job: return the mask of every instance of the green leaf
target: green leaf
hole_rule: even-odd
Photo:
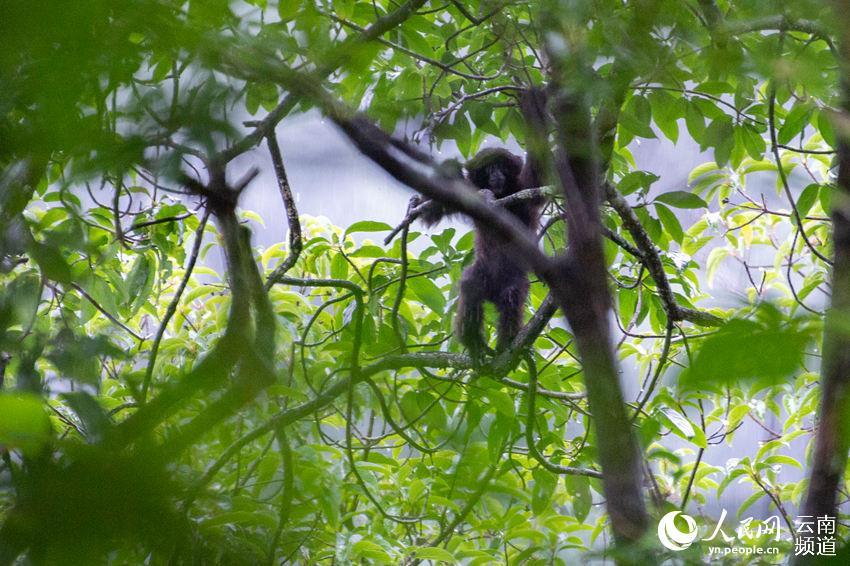
[[[701,92],[714,95],[731,94],[735,92],[735,89],[729,83],[721,81],[705,81],[694,87],[694,91]]]
[[[683,438],[690,439],[695,436],[695,428],[687,418],[680,413],[672,409],[664,407],[660,409],[658,412],[663,422],[665,422],[672,431]]]
[[[42,272],[44,277],[53,281],[63,283],[72,283],[73,276],[70,267],[56,247],[33,241],[29,246],[29,253],[38,265]]]
[[[286,22],[295,18],[301,8],[302,0],[279,0],[278,5],[278,13],[282,22]]]
[[[648,210],[644,207],[634,209],[635,213],[650,237],[653,241],[657,241],[661,239],[663,231],[660,221],[650,215]]]
[[[804,127],[808,124],[810,115],[812,111],[811,107],[806,104],[797,103],[791,110],[785,118],[777,134],[777,140],[779,144],[786,144],[803,131]]]
[[[620,289],[617,295],[618,299],[620,316],[622,320],[627,321],[631,320],[634,314],[637,302],[638,292],[633,289]]]
[[[711,250],[706,262],[706,276],[708,284],[712,285],[715,273],[723,259],[729,256],[729,250],[724,247],[716,247]]]
[[[361,539],[353,544],[351,548],[353,556],[356,558],[365,558],[380,561],[378,562],[388,564],[393,562],[391,557],[384,548],[377,544],[366,539]]]
[[[466,113],[460,112],[456,114],[452,129],[453,136],[459,150],[464,156],[469,157],[471,153],[471,128],[469,120]]]
[[[727,419],[727,430],[731,431],[734,430],[744,417],[752,410],[748,404],[741,404],[735,406],[729,411],[729,415]]]
[[[719,167],[722,167],[728,162],[735,143],[734,136],[734,132],[731,119],[724,115],[723,117],[713,120],[706,130],[701,148],[714,147],[715,161]]]
[[[760,490],[755,492],[744,500],[740,505],[736,514],[737,518],[740,519],[745,511],[755,503],[767,495],[763,490],[759,489]]]
[[[431,56],[433,49],[423,34],[418,33],[408,26],[403,26],[401,29],[401,34],[405,41],[407,47],[420,54],[426,56]]]
[[[766,457],[761,463],[769,465],[789,465],[797,468],[803,470],[801,463],[797,460],[791,457],[786,455],[777,454]]]
[[[805,299],[810,293],[822,285],[825,280],[825,274],[820,271],[814,272],[807,274],[803,280],[803,284],[797,291],[798,298],[801,300]]]
[[[733,142],[729,158],[729,166],[733,169],[737,170],[740,166],[744,159],[748,159],[747,150],[743,138],[743,128],[733,128]]]
[[[717,491],[717,497],[720,497],[727,487],[734,481],[742,476],[746,475],[746,470],[740,467],[734,469],[730,472],[723,478],[718,486]]]
[[[832,147],[836,147],[836,141],[834,125],[830,115],[828,112],[821,110],[817,112],[817,119],[816,121],[818,129],[825,142]]]
[[[51,426],[42,400],[38,396],[22,393],[16,394],[2,393],[0,397],[0,444],[10,448],[16,448],[30,454],[38,451],[49,441],[51,434]]]
[[[719,174],[720,172],[715,162],[705,162],[694,168],[689,175],[688,180],[688,185],[692,184],[702,177],[711,174]]]
[[[201,527],[206,530],[219,525],[236,525],[247,526],[251,525],[256,526],[262,526],[268,528],[274,528],[276,524],[273,518],[266,514],[242,510],[237,510],[218,514],[201,522]]]
[[[634,95],[627,103],[620,116],[619,124],[634,135],[646,138],[654,138],[656,137],[650,126],[651,118],[651,106],[648,100],[644,96]]]
[[[688,255],[693,256],[709,242],[713,239],[713,235],[707,235],[703,236],[686,238],[682,245],[682,252]]]
[[[690,102],[685,105],[685,120],[687,129],[692,138],[698,143],[702,145],[705,132],[705,120],[703,114],[696,105]]]
[[[31,271],[16,278],[4,288],[0,290],[0,336],[6,324],[20,324],[23,328],[31,322],[41,299],[41,281],[35,271]],[[4,296],[10,298],[11,315],[9,319],[5,319],[4,306]]]
[[[623,176],[618,184],[618,188],[623,195],[629,195],[640,189],[644,192],[648,191],[652,184],[660,178],[659,176],[645,171],[632,171]]]
[[[335,12],[341,17],[347,19],[351,19],[354,13],[355,0],[334,0],[334,4],[333,4]]]
[[[331,261],[331,277],[335,279],[347,279],[349,265],[343,253],[337,252],[333,257]]]
[[[411,546],[405,550],[405,554],[413,558],[414,557],[421,560],[432,560],[452,563],[456,563],[457,561],[454,555],[444,548],[436,547]]]
[[[534,481],[532,488],[532,512],[536,515],[542,514],[547,510],[558,483],[558,476],[542,467],[538,467],[533,470],[532,474]]]
[[[831,214],[832,209],[831,206],[832,199],[834,187],[831,185],[822,185],[819,192],[819,199],[822,208],[826,214]]]
[[[675,97],[665,90],[656,90],[648,96],[651,106],[653,119],[659,130],[669,139],[675,144],[677,142],[679,133],[678,119],[683,117],[683,105],[681,99]]]
[[[740,133],[744,146],[749,156],[756,160],[762,159],[766,150],[766,143],[763,137],[749,124],[745,124],[741,127],[736,128],[736,131]]]
[[[491,464],[498,464],[502,456],[502,452],[506,441],[510,436],[515,420],[514,414],[506,415],[501,412],[497,412],[496,417],[490,427],[487,434],[487,441],[490,460]]]
[[[800,216],[805,217],[809,212],[816,201],[820,192],[820,185],[816,183],[811,183],[801,193],[796,204],[796,208]]]
[[[708,208],[707,203],[699,196],[689,192],[683,191],[670,191],[672,192],[663,193],[655,197],[655,202],[660,202],[676,208],[692,209],[701,208]]]
[[[758,379],[773,383],[778,383],[799,368],[805,347],[812,339],[811,333],[807,332],[792,321],[783,321],[781,315],[763,320],[735,319],[729,322],[716,333],[707,338],[699,350],[691,367],[684,371],[681,378],[682,384],[699,389],[710,384],[734,384],[747,380]],[[776,310],[765,305],[762,310]]]
[[[263,227],[265,227],[265,223],[263,219],[260,215],[255,212],[248,210],[239,210],[239,217],[244,220],[251,220]]]
[[[127,293],[132,305],[141,304],[140,299],[145,300],[143,290],[147,283],[152,277],[150,261],[145,254],[140,254],[136,259],[127,278]]]
[[[88,439],[91,442],[96,442],[102,438],[111,425],[111,420],[99,403],[92,396],[85,392],[80,391],[62,394],[63,398],[80,419],[82,423]]]
[[[392,227],[388,223],[366,220],[368,221],[359,221],[352,224],[346,229],[344,235],[346,236],[353,233],[366,232],[379,232],[392,230]]]
[[[435,313],[441,314],[445,312],[445,296],[436,284],[432,281],[423,277],[418,277],[407,280],[407,285],[418,299]]]
[[[490,404],[495,408],[497,412],[511,418],[515,417],[515,410],[513,397],[502,391],[494,389],[490,389],[485,392],[485,395]]]
[[[582,522],[588,517],[592,506],[592,497],[589,477],[566,475],[564,478],[566,490],[572,495],[572,501],[573,513],[577,521]]]
[[[665,206],[657,202],[654,202],[656,212],[665,230],[674,241],[681,244],[684,236],[684,232],[679,221],[673,212]]]

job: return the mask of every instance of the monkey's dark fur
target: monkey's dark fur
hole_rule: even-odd
[[[476,222],[474,262],[464,270],[460,285],[460,295],[455,323],[455,332],[460,342],[466,346],[473,360],[479,360],[487,347],[482,333],[483,319],[483,302],[488,301],[494,304],[499,313],[496,350],[500,351],[509,346],[522,324],[523,309],[529,290],[529,283],[526,271],[500,235],[485,225]],[[482,196],[488,200],[502,199],[524,189],[541,186],[535,165],[502,148],[489,148],[481,151],[465,164],[468,180],[481,190]],[[506,211],[513,215],[532,232],[536,232],[542,203],[540,199],[518,201],[505,207]],[[450,211],[438,208],[422,218],[426,224],[434,224]]]

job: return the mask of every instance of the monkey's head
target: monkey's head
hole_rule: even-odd
[[[439,165],[439,171],[445,176],[458,179],[464,179],[464,166],[459,160],[452,158],[442,161]]]
[[[490,189],[498,199],[517,192],[519,188],[519,178],[523,165],[523,159],[502,148],[488,148],[482,150],[465,164],[469,180],[480,189]]]

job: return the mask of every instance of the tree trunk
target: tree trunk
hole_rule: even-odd
[[[846,466],[850,439],[848,428],[850,424],[850,329],[847,324],[850,319],[850,144],[843,136],[838,147],[839,164],[837,185],[833,200],[832,211],[834,255],[831,304],[826,316],[823,343],[823,360],[821,370],[821,404],[809,488],[804,508],[804,514],[814,516],[837,515],[837,491]]]
[[[613,532],[618,543],[626,546],[639,540],[645,533],[649,523],[641,486],[643,477],[639,448],[626,411],[610,330],[611,300],[602,242],[602,229],[600,213],[601,192],[598,148],[586,103],[579,96],[562,99],[555,110],[558,146],[554,165],[570,211],[568,226],[569,248],[566,256],[557,262],[552,274],[547,280],[571,327],[582,362],[588,401],[596,433],[598,458],[603,472],[603,487]],[[623,554],[617,557],[618,563],[641,563],[642,557]]]
[[[843,71],[841,86],[842,108],[842,121],[836,129],[839,137],[837,150],[838,176],[832,204],[833,242],[834,249],[831,304],[826,314],[823,339],[821,375],[821,403],[808,491],[802,513],[811,517],[837,516],[838,491],[845,471],[850,443],[850,327],[848,323],[850,319],[850,141],[844,122],[850,114],[850,78],[847,73],[850,62],[850,39],[847,34],[850,17],[843,2],[835,2],[835,12],[841,23],[836,29],[843,30],[844,36],[840,38],[841,59],[839,63]]]

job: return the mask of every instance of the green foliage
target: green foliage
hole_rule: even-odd
[[[732,385],[750,380],[757,380],[765,387],[781,383],[801,367],[804,353],[816,335],[811,328],[806,328],[799,319],[786,319],[780,312],[766,305],[761,310],[757,319],[734,319],[716,333],[705,340],[687,372],[682,378],[682,383],[699,390],[716,385]]]
[[[50,424],[41,401],[37,396],[30,394],[15,395],[9,394],[3,394],[0,398],[0,442],[8,448],[17,448],[26,453],[36,453],[49,441],[51,433]]]
[[[271,70],[258,81],[238,55],[272,53],[281,67],[314,71],[327,90],[385,128],[471,156],[484,144],[524,143],[525,127],[516,105],[517,85],[546,83],[546,51],[564,40],[572,56],[592,62],[595,75],[580,85],[596,116],[606,114],[600,102],[621,86],[606,177],[628,199],[681,309],[707,308],[727,321],[717,330],[684,319],[671,326],[659,282],[629,249],[642,245],[614,211],[603,207],[604,225],[628,246],[605,242],[614,309],[622,333],[615,337],[633,419],[661,507],[713,503],[733,485],[740,486],[738,515],[753,513],[753,504],[782,502],[784,514],[799,506],[806,483],[799,476],[817,408],[822,304],[829,291],[829,265],[811,251],[830,256],[838,61],[827,38],[835,36],[832,18],[819,2],[720,1],[726,28],[712,30],[693,2],[546,2],[427,2],[372,42],[348,40],[396,11],[400,3],[383,0],[197,2],[142,0],[120,4],[88,0],[60,8],[50,3],[11,3],[0,22],[5,48],[0,58],[0,283],[0,551],[36,563],[403,563],[574,563],[609,549],[596,454],[600,445],[586,401],[574,336],[556,319],[545,325],[530,351],[540,373],[535,415],[528,419],[528,366],[473,371],[451,332],[460,274],[470,259],[473,235],[452,229],[380,243],[392,227],[366,218],[342,230],[327,219],[301,214],[302,249],[284,281],[268,289],[275,331],[273,357],[263,360],[251,333],[262,324],[262,302],[252,286],[248,323],[231,314],[238,274],[213,267],[225,234],[204,219],[204,200],[184,193],[184,178],[216,157],[248,156],[257,144],[243,118],[309,110],[315,101],[293,95]],[[683,185],[659,192],[666,170],[642,171],[631,152],[639,143],[681,142],[689,136],[708,156]],[[255,265],[265,278],[293,252],[283,243],[243,251],[235,265]],[[553,222],[542,239],[546,253],[562,253],[568,244],[556,197],[544,215]],[[525,320],[539,310],[549,290],[534,280]],[[768,433],[760,446],[730,443],[754,433]],[[552,465],[574,467],[590,475],[553,474]],[[532,437],[543,464],[525,442],[528,423],[534,423]],[[226,174],[231,181],[245,174],[234,160]],[[263,216],[242,210],[241,220],[263,223]],[[703,300],[729,290],[722,303]],[[271,372],[269,385],[252,378]],[[782,30],[767,24],[781,15]]]

